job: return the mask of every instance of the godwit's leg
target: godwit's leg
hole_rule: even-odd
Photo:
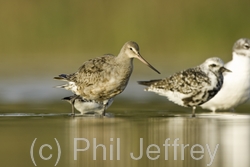
[[[71,104],[72,108],[72,115],[74,118],[75,115],[74,104]]]
[[[104,101],[103,102],[103,114],[101,115],[105,116],[106,112],[106,110],[108,107],[109,103],[109,99]]]
[[[106,105],[108,104],[104,104],[103,106],[103,110],[102,115],[105,116],[106,112]]]
[[[196,117],[195,114],[195,112],[196,106],[193,106],[192,111],[192,117]]]

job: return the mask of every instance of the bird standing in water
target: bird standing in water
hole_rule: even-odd
[[[216,110],[230,110],[234,111],[234,108],[250,99],[250,39],[244,38],[240,38],[242,39],[237,40],[234,45],[233,48],[233,59],[229,62],[225,64],[226,68],[232,71],[232,73],[228,73],[224,75],[224,83],[219,93],[215,95],[215,97],[209,101],[200,106],[202,107],[202,108],[211,110],[214,114]]]
[[[223,66],[224,64],[220,58],[213,57],[208,59],[202,64],[196,67],[192,68],[179,72],[178,72],[171,76],[167,78],[155,80],[147,81],[138,81],[138,83],[142,85],[149,86],[144,90],[154,92],[160,95],[165,96],[171,101],[181,106],[188,107],[192,107],[192,117],[195,117],[195,111],[196,107],[206,102],[216,95],[221,88],[223,84],[223,71],[231,72]]]
[[[57,87],[72,91],[75,94],[88,101],[90,100],[97,103],[101,103],[110,99],[123,92],[127,85],[130,77],[133,70],[133,60],[135,57],[155,71],[160,74],[160,72],[147,62],[140,54],[139,50],[139,46],[136,42],[130,41],[125,43],[120,51],[120,53],[116,56],[110,54],[95,58],[87,61],[81,66],[77,72],[70,74],[62,74],[57,77],[53,77],[55,79],[69,82],[68,83]],[[105,111],[101,114],[105,115]]]
[[[68,102],[72,105],[72,112],[73,116],[75,112],[74,109],[75,108],[82,114],[80,115],[89,114],[93,114],[102,115],[102,114],[113,102],[113,98],[98,103],[98,102],[90,100],[88,101],[77,95],[73,95],[73,96],[66,97],[62,99]]]

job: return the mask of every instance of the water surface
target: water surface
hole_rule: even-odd
[[[246,167],[250,166],[249,156],[250,152],[250,115],[245,113],[236,113],[236,114],[225,112],[213,115],[207,112],[198,112],[197,118],[191,118],[189,110],[180,110],[178,113],[179,108],[168,110],[162,110],[130,108],[126,109],[116,107],[110,108],[109,112],[113,113],[113,118],[87,117],[71,117],[65,108],[59,110],[53,114],[45,109],[35,107],[24,114],[18,114],[18,112],[0,112],[0,129],[1,133],[0,156],[1,166],[17,166],[21,167],[36,166],[60,166],[64,167],[73,166],[140,166],[177,166],[194,167],[209,166],[232,167],[237,166]],[[19,109],[14,111],[22,111],[23,106]]]

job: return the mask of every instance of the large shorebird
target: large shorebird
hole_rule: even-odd
[[[125,43],[117,57],[110,54],[95,58],[87,61],[81,66],[77,72],[70,74],[62,74],[57,77],[54,77],[54,79],[66,81],[69,83],[67,84],[56,87],[63,88],[67,90],[71,90],[74,94],[78,95],[87,101],[91,100],[100,103],[107,101],[110,99],[123,92],[127,85],[130,77],[133,70],[133,60],[135,57],[155,71],[160,74],[161,73],[151,65],[141,56],[139,50],[138,43],[131,41]],[[106,114],[104,110],[103,115]]]
[[[160,95],[165,96],[171,101],[179,105],[186,107],[193,107],[192,117],[195,117],[195,111],[196,107],[206,102],[216,95],[221,88],[223,84],[223,72],[227,71],[231,72],[223,66],[224,64],[220,58],[209,58],[202,64],[196,67],[192,68],[176,73],[168,78],[156,80],[146,81],[138,81],[139,84],[149,86],[144,90],[154,92]]]
[[[233,55],[233,59],[229,62],[225,64],[225,67],[232,71],[232,73],[227,73],[224,77],[224,83],[220,91],[214,98],[200,106],[203,107],[201,108],[212,110],[214,114],[216,110],[230,110],[234,111],[234,108],[241,104],[246,102],[250,97],[250,39],[244,38],[242,38],[238,40],[234,43],[232,55]]]

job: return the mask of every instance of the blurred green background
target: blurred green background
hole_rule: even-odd
[[[0,66],[0,100],[4,103],[10,102],[14,103],[26,101],[39,102],[57,100],[72,93],[63,90],[53,89],[54,86],[62,83],[52,80],[52,77],[62,73],[71,73],[76,71],[82,63],[91,58],[107,53],[118,54],[123,44],[129,40],[135,40],[140,46],[140,51],[143,57],[156,67],[163,74],[159,75],[137,60],[134,61],[135,67],[128,88],[116,99],[130,98],[132,92],[135,99],[147,99],[158,98],[157,95],[143,92],[143,87],[137,85],[136,80],[162,78],[174,72],[200,64],[208,57],[216,56],[220,57],[226,62],[231,59],[232,46],[237,39],[244,37],[250,38],[250,19],[249,0],[232,0],[224,1],[212,0],[208,1],[192,0],[188,1],[180,0],[171,1],[161,0],[148,1],[138,0],[117,1],[113,0],[108,1],[66,0],[55,1],[17,0],[6,1],[0,0],[0,53],[1,57]]]
[[[161,97],[153,93],[144,92],[142,86],[138,85],[135,81],[162,78],[180,70],[199,65],[208,57],[219,56],[226,62],[230,61],[232,56],[232,47],[235,41],[243,37],[250,38],[250,0],[209,0],[205,1],[197,0],[129,0],[123,1],[111,0],[107,1],[67,0],[0,0],[0,113],[56,113],[71,112],[71,108],[68,103],[60,101],[61,98],[71,95],[70,91],[52,88],[63,83],[52,78],[62,73],[73,73],[87,60],[108,53],[117,55],[125,42],[133,40],[139,44],[141,55],[160,71],[161,76],[137,60],[134,60],[134,70],[129,83],[124,92],[116,97],[115,101],[108,111],[118,116],[114,119],[92,119],[77,117],[73,119],[66,117],[17,117],[1,117],[0,125],[2,138],[0,155],[1,159],[1,165],[10,166],[33,166],[29,153],[32,141],[37,138],[40,143],[47,143],[49,139],[57,138],[62,146],[62,158],[59,162],[59,166],[79,165],[86,164],[102,166],[165,166],[204,166],[209,162],[207,156],[201,161],[195,161],[190,157],[182,161],[175,161],[172,154],[169,161],[163,160],[164,155],[163,150],[159,161],[150,161],[145,158],[141,161],[133,161],[124,158],[120,161],[92,161],[91,152],[87,154],[81,154],[82,160],[73,161],[73,145],[72,140],[76,137],[84,137],[90,140],[97,137],[99,143],[110,144],[110,138],[121,137],[122,155],[139,147],[138,141],[140,137],[145,139],[144,146],[155,143],[162,146],[164,140],[171,136],[171,143],[174,138],[180,138],[179,143],[190,144],[198,143],[203,144],[207,143],[215,148],[215,144],[221,144],[213,165],[230,167],[241,166],[249,166],[249,116],[232,116],[211,117],[201,116],[196,119],[188,119],[192,109],[177,106],[173,103],[167,103],[166,97]],[[249,105],[242,105],[237,109],[237,113],[249,113]],[[38,165],[48,166],[53,161],[43,161],[39,160]],[[182,117],[170,117],[175,114]]]

